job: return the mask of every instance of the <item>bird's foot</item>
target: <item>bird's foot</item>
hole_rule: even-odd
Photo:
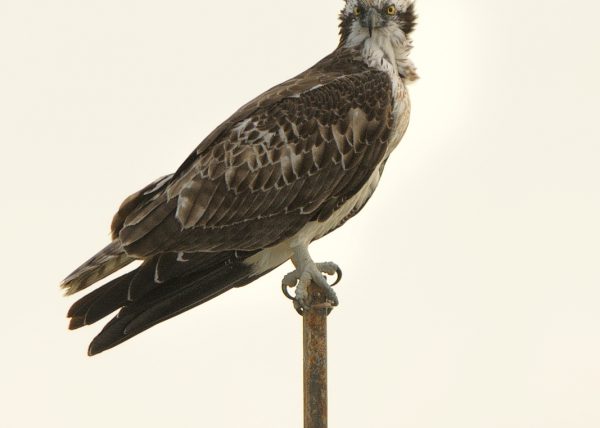
[[[284,294],[294,302],[294,306],[297,312],[302,316],[304,309],[312,308],[321,308],[325,309],[329,312],[340,303],[336,294],[332,287],[339,283],[342,278],[342,272],[338,265],[332,262],[320,263],[314,263],[310,262],[285,275],[282,281],[282,287]],[[326,298],[325,302],[317,305],[309,306],[308,299],[308,287],[312,281],[324,291]],[[336,280],[333,284],[329,284],[324,274],[331,276],[336,275]],[[287,288],[296,288],[295,296],[291,296]]]

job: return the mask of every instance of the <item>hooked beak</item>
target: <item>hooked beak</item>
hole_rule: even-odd
[[[383,19],[381,17],[380,13],[374,8],[369,8],[367,12],[364,16],[363,23],[362,21],[363,26],[369,28],[369,36],[372,37],[373,31],[376,27],[377,28],[381,27],[383,23]]]

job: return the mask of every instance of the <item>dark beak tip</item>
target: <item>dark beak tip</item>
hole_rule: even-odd
[[[371,8],[367,13],[365,19],[366,17],[366,22],[362,25],[366,24],[368,28],[369,32],[369,37],[372,37],[374,29],[379,26],[379,23],[380,19],[376,10]]]

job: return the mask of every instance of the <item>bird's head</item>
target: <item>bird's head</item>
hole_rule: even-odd
[[[414,0],[347,0],[341,14],[340,33],[341,37],[340,46],[349,47],[367,47],[371,48],[380,47],[386,56],[409,81],[417,78],[414,67],[408,58],[408,54],[412,46],[410,36],[416,24],[416,16],[414,10]]]
[[[414,12],[414,0],[346,0],[346,4],[341,13],[341,24],[340,24],[342,40],[347,41],[351,39],[358,40],[373,36],[373,34],[384,30],[388,32],[401,32],[407,38],[413,30],[415,25],[416,16]]]

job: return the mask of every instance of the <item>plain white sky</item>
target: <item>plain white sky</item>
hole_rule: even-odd
[[[345,279],[338,290],[342,305],[330,318],[330,423],[331,427],[428,428],[597,428],[600,424],[600,131],[598,114],[600,63],[599,5],[590,1],[420,0],[414,57],[423,78],[411,88],[414,115],[408,134],[389,162],[378,192],[358,218],[311,248],[316,259],[334,259],[344,268]],[[62,298],[57,286],[62,277],[108,242],[108,224],[121,199],[159,176],[174,170],[205,135],[239,106],[263,90],[309,67],[336,46],[339,1],[230,0],[226,2],[130,0],[0,0],[0,178],[3,182],[1,221],[3,284],[0,315],[0,427],[36,427],[301,427],[301,321],[279,290],[280,278],[291,266],[159,326],[113,350],[92,359],[85,356],[86,346],[102,325],[67,333],[66,311],[72,300]]]

